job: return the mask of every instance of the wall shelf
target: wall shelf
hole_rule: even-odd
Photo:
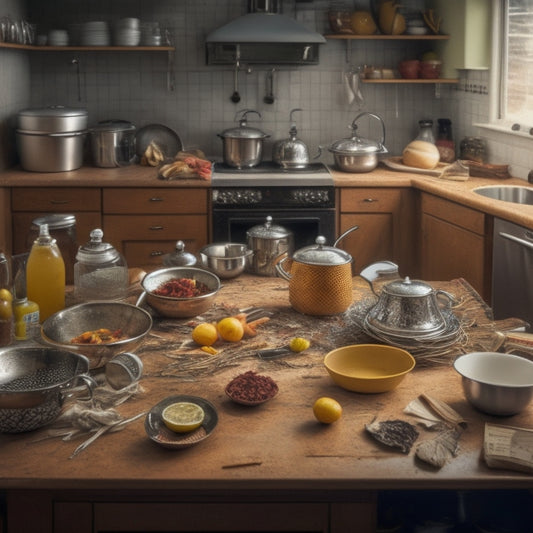
[[[54,52],[69,51],[104,51],[113,52],[118,51],[123,52],[137,52],[141,51],[160,52],[168,52],[175,51],[174,46],[41,46],[21,44],[11,43],[0,43],[0,48],[6,48],[37,51],[50,51]]]
[[[404,34],[398,35],[374,34],[370,35],[342,34],[326,34],[323,36],[327,39],[348,40],[418,40],[416,41],[425,40],[447,40],[451,37],[448,35],[435,34],[419,35],[408,35]]]
[[[423,79],[419,78],[413,79],[393,78],[395,79],[363,79],[362,82],[364,83],[377,84],[439,84],[454,84],[458,83],[459,79],[452,79],[448,78],[444,79],[439,78],[435,79]]]

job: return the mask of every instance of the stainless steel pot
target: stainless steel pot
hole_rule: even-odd
[[[292,232],[281,226],[273,224],[273,220],[271,216],[267,216],[264,224],[260,225],[254,226],[247,231],[247,249],[254,251],[247,269],[253,274],[272,277],[276,275],[276,263],[283,256],[292,254],[294,246],[294,237]]]
[[[258,165],[261,161],[262,157],[264,139],[270,136],[260,130],[247,126],[247,114],[254,113],[262,117],[259,112],[251,110],[244,110],[236,114],[242,113],[238,127],[228,129],[219,134],[223,141],[223,155],[224,163],[232,167],[239,168],[251,168]]]
[[[88,117],[86,109],[71,108],[60,106],[52,106],[45,108],[26,109],[18,112],[18,127],[16,131],[16,141],[22,168],[29,171],[40,172],[59,172],[75,170],[83,165],[84,144],[86,138]]]
[[[97,167],[116,167],[127,166],[136,162],[136,127],[131,123],[127,121],[118,120],[102,121],[89,130],[91,143],[91,147],[93,162]]]
[[[370,172],[376,168],[379,162],[378,156],[388,152],[384,146],[385,136],[385,128],[383,120],[377,115],[367,112],[363,112],[354,119],[351,125],[352,133],[351,137],[334,142],[328,149],[334,156],[335,165],[340,171],[355,173],[361,173]],[[357,135],[357,126],[356,122],[362,117],[367,115],[372,117],[380,122],[382,130],[381,140],[375,141],[362,138]]]

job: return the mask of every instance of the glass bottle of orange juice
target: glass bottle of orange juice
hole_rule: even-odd
[[[48,224],[41,224],[39,236],[34,242],[28,258],[26,270],[27,298],[38,304],[41,322],[56,312],[65,307],[65,265],[59,248],[55,239],[50,236]]]

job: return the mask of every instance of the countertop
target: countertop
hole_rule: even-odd
[[[425,175],[393,170],[381,164],[371,173],[351,174],[330,169],[336,188],[351,187],[408,187],[433,194],[459,203],[493,216],[500,217],[533,230],[533,206],[520,205],[487,198],[472,192],[477,187],[496,185],[533,187],[526,181],[518,178],[502,179],[491,179],[472,177],[465,181],[453,181]],[[92,167],[83,167],[77,171],[54,173],[40,173],[26,172],[15,168],[0,172],[0,187],[163,187],[210,188],[211,182],[201,179],[162,180],[157,178],[156,168],[134,165],[126,167],[107,169]]]
[[[332,348],[365,340],[364,334],[353,325],[354,310],[372,296],[367,284],[359,276],[354,278],[354,305],[344,314],[331,317],[309,317],[293,311],[289,304],[286,280],[245,275],[225,281],[213,307],[203,318],[214,321],[247,306],[260,306],[274,313],[270,320],[259,327],[257,337],[219,346],[217,355],[207,355],[190,340],[190,333],[197,320],[155,318],[154,327],[142,347],[136,351],[145,366],[138,393],[116,408],[124,417],[145,413],[166,397],[179,394],[199,395],[213,403],[219,415],[218,425],[208,438],[184,450],[168,450],[151,441],[144,430],[144,415],[120,431],[103,435],[75,457],[68,458],[87,436],[64,441],[49,437],[48,427],[25,434],[0,435],[0,489],[117,490],[313,490],[446,489],[533,488],[533,478],[526,474],[488,468],[481,457],[484,423],[489,422],[528,427],[533,427],[533,405],[514,417],[496,418],[477,412],[465,401],[460,380],[450,363],[456,354],[493,343],[495,330],[516,324],[492,322],[490,311],[463,279],[433,283],[454,293],[463,303],[457,310],[468,337],[433,365],[418,359],[417,366],[394,391],[378,394],[359,394],[336,387],[323,366],[323,357]],[[460,452],[439,471],[414,459],[414,447],[408,454],[380,445],[365,432],[365,424],[377,420],[411,419],[402,409],[423,392],[449,404],[469,422],[460,440]],[[279,395],[257,408],[234,404],[223,392],[230,379],[249,369],[271,377],[279,384]],[[256,358],[256,349],[279,345],[296,335],[311,339],[310,350],[271,362]],[[311,412],[314,401],[323,395],[337,399],[344,409],[341,419],[330,426],[318,423]],[[433,437],[430,431],[419,428],[419,442]]]

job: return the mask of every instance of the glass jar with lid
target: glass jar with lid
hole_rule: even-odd
[[[79,247],[74,268],[74,297],[79,301],[104,300],[117,300],[124,299],[127,295],[129,281],[127,264],[125,259],[111,244],[103,242],[103,231],[97,228],[90,232],[90,241],[84,245]]]
[[[429,142],[435,144],[435,140],[433,132],[433,120],[429,119],[423,119],[418,121],[419,127],[419,132],[415,140],[419,140]]]

